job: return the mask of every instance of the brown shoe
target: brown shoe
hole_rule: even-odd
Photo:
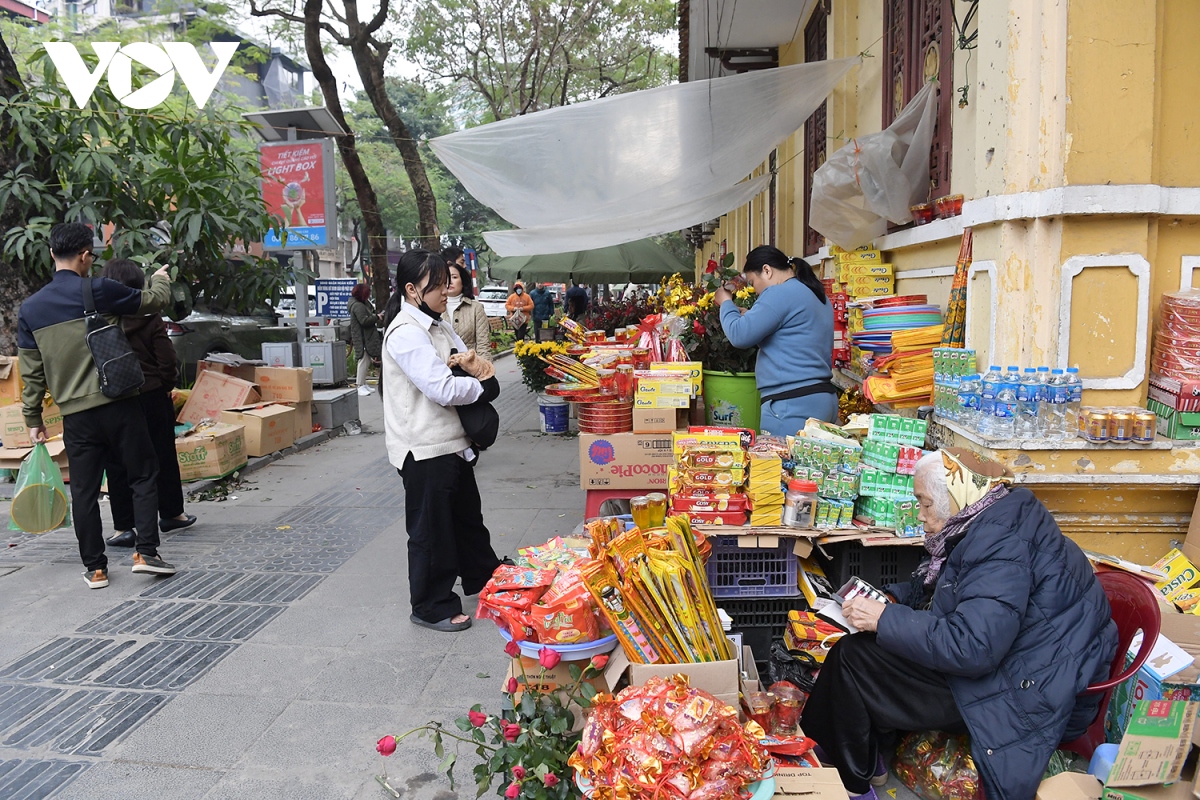
[[[159,575],[174,575],[177,569],[157,556],[147,556],[140,553],[135,553],[133,557],[132,573],[145,573]]]
[[[95,589],[103,588],[109,585],[107,574],[105,569],[98,569],[84,572],[85,581],[90,588]]]

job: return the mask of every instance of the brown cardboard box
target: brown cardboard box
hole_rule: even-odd
[[[224,477],[244,467],[247,462],[244,428],[238,425],[217,424],[198,430],[194,430],[176,439],[176,450],[182,481],[189,482],[203,479]]]
[[[674,461],[671,436],[663,434],[622,433],[604,436],[584,434],[579,435],[581,484],[581,489],[634,490],[666,489],[667,485],[667,470]]]
[[[32,447],[32,443],[28,433],[23,413],[23,406],[19,403],[0,406],[0,439],[5,447],[12,448]],[[43,409],[43,422],[46,428],[48,439],[63,434],[63,415],[58,406],[53,404]]]
[[[687,411],[683,409],[657,409],[635,408],[633,412],[633,433],[671,433],[678,430],[684,430],[687,426]]]
[[[311,401],[305,401],[288,403],[286,404],[296,409],[295,426],[295,432],[294,437],[296,441],[313,433],[313,405]]]
[[[1200,563],[1200,493],[1197,498],[1192,514],[1186,538],[1184,543],[1181,548],[1185,556],[1194,563]]]
[[[1042,781],[1037,790],[1036,800],[1096,800],[1100,798],[1103,786],[1100,781],[1090,774],[1085,774],[1065,772]]]
[[[255,381],[261,387],[261,400],[280,401],[294,403],[313,401],[313,372],[311,368],[259,367],[256,371]]]
[[[6,447],[0,448],[0,468],[15,471],[19,470],[24,460],[32,450],[32,445],[22,447]],[[54,439],[46,443],[48,453],[60,470],[64,481],[69,481],[69,467],[64,442],[60,439]]]
[[[1138,703],[1120,744],[1120,748],[1106,784],[1103,797],[1107,800],[1162,800],[1189,797],[1193,794],[1193,782],[1181,780],[1184,763],[1190,751],[1193,732],[1200,703],[1179,701],[1153,700]]]
[[[199,374],[195,385],[178,418],[180,422],[198,424],[207,420],[219,420],[222,411],[233,408],[238,408],[258,402],[260,395],[255,384],[238,378],[211,370]]]
[[[786,766],[777,768],[775,776],[776,787],[775,800],[847,800],[848,794],[841,781],[837,769],[824,767],[812,769],[799,767]]]
[[[221,413],[220,422],[232,425],[242,425],[245,429],[245,442],[246,454],[251,457],[265,456],[291,446],[295,439],[296,421],[296,409],[290,406],[281,404],[266,404],[226,410]]]
[[[197,374],[206,370],[210,370],[233,376],[251,383],[256,383],[255,371],[258,366],[266,364],[261,360],[250,360],[233,353],[213,353],[197,363]]]
[[[540,692],[549,692],[572,687],[575,682],[570,675],[570,665],[577,665],[581,670],[587,667],[589,661],[561,661],[555,668],[543,671],[537,659],[521,656],[519,660],[512,659],[506,676],[501,685],[502,692],[509,678],[517,678],[518,690],[514,695],[514,703],[519,701],[525,686],[532,685]],[[604,672],[597,673],[593,671],[592,676],[583,680],[600,692],[609,691]]]
[[[20,403],[23,384],[20,377],[18,358],[11,356],[0,356],[0,406]]]
[[[631,664],[621,648],[613,652],[605,671],[605,679],[610,691],[616,689],[625,678],[630,686],[640,686],[653,677],[667,678],[676,674],[687,675],[691,686],[705,691],[740,711],[740,690],[741,678],[738,658],[720,661],[690,664]]]

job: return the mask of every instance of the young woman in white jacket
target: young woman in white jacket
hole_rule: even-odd
[[[404,482],[412,623],[435,630],[453,632],[464,630],[472,625],[453,586],[460,577],[465,595],[478,594],[501,562],[490,544],[490,534],[483,521],[480,495],[473,470],[477,454],[466,434],[456,408],[499,393],[492,365],[468,350],[451,325],[441,318],[447,304],[448,266],[439,254],[415,249],[402,255],[397,268],[396,288],[387,308],[382,368],[386,439],[390,462],[397,468]],[[457,364],[469,375],[457,378],[450,369]]]

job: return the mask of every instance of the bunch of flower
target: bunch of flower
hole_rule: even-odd
[[[472,745],[481,761],[472,768],[479,798],[500,780],[495,794],[508,800],[574,800],[582,796],[571,776],[568,761],[577,748],[581,735],[575,731],[575,714],[572,704],[582,709],[589,709],[598,692],[588,680],[597,677],[610,659],[607,655],[597,655],[582,667],[573,663],[568,668],[572,684],[560,690],[542,691],[547,671],[560,665],[561,655],[553,650],[544,647],[539,654],[540,674],[530,681],[520,659],[520,647],[512,641],[504,649],[521,667],[521,678],[510,677],[504,687],[508,708],[495,715],[487,713],[477,704],[455,722],[456,732],[434,721],[398,736],[383,736],[375,747],[383,757],[395,753],[399,741],[413,734],[431,737],[435,753],[442,760],[439,770],[446,773],[454,790],[454,772],[460,744]],[[453,751],[447,751],[446,738],[454,741]],[[385,775],[377,779],[387,787]]]
[[[733,267],[733,258],[731,253],[724,260],[724,265],[706,272],[704,287],[689,287],[678,274],[663,280],[658,297],[665,313],[672,313],[690,320],[690,329],[684,332],[682,339],[688,354],[695,360],[702,362],[706,370],[721,372],[753,372],[758,348],[745,350],[733,347],[721,327],[719,319],[720,313],[714,299],[716,289],[723,284],[732,283],[737,287],[734,293],[734,302],[739,308],[749,309],[757,298],[753,287],[744,284],[738,272]]]
[[[538,356],[554,354],[566,354],[567,344],[559,342],[550,342],[534,343],[523,340],[516,343],[514,353],[521,368],[524,383],[532,392],[540,392],[557,380],[547,375],[544,370],[546,365]]]
[[[593,304],[586,315],[583,323],[588,330],[604,330],[607,334],[612,335],[616,328],[639,324],[648,315],[653,313],[649,303],[645,298],[633,298],[626,300]]]

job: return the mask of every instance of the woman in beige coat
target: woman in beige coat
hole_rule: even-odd
[[[443,319],[451,323],[455,331],[467,346],[487,361],[492,361],[491,330],[484,306],[475,299],[471,275],[465,266],[455,263],[449,263],[450,278],[446,311],[442,315]]]

